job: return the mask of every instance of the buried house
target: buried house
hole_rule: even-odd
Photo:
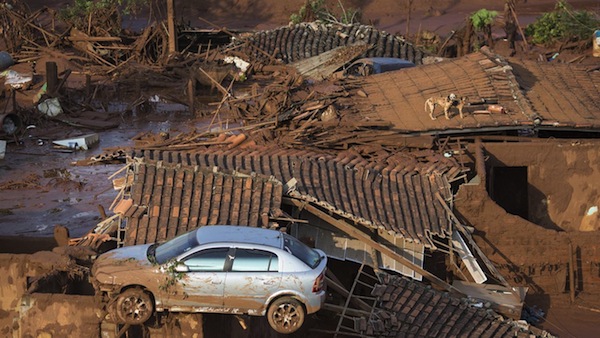
[[[525,289],[511,286],[515,282],[536,292],[565,292],[565,284],[555,286],[557,277],[565,282],[569,253],[555,247],[556,241],[578,239],[578,235],[525,224],[526,233],[511,227],[518,219],[500,211],[511,202],[523,206],[522,193],[510,195],[511,172],[500,166],[544,160],[530,156],[519,163],[510,157],[520,152],[505,151],[496,162],[492,149],[536,142],[540,136],[556,133],[594,135],[596,126],[592,112],[597,110],[589,88],[567,96],[557,110],[540,96],[547,91],[565,92],[559,84],[539,89],[530,72],[485,50],[462,58],[368,77],[310,84],[300,89],[292,87],[298,82],[293,71],[277,68],[285,81],[273,81],[268,91],[253,93],[252,99],[223,98],[232,116],[248,119],[268,128],[260,129],[247,124],[242,130],[251,130],[259,147],[212,141],[204,134],[199,139],[213,147],[176,147],[172,141],[168,145],[140,146],[128,156],[128,167],[114,211],[124,220],[118,228],[124,245],[161,241],[199,226],[224,223],[287,229],[290,233],[324,250],[330,257],[359,264],[348,280],[340,280],[332,268],[327,284],[346,301],[326,304],[341,315],[335,331],[368,332],[383,334],[405,330],[431,334],[445,326],[448,335],[485,333],[497,337],[509,331],[487,331],[494,325],[474,309],[465,315],[456,308],[490,307],[510,317],[520,318]],[[468,98],[463,119],[452,109],[450,119],[431,119],[422,106],[428,97],[451,93]],[[555,142],[556,158],[574,166],[577,175],[597,175],[592,165],[580,168],[572,164],[577,155]],[[364,270],[391,271],[404,275],[400,282],[375,276],[365,288],[355,288],[368,273]],[[578,72],[570,66],[560,65],[561,72],[577,74],[570,80],[586,88],[597,81],[588,71]],[[581,253],[589,256],[593,263],[577,274],[581,281],[593,281],[597,260],[592,247],[581,247]],[[445,301],[455,307],[446,315],[440,289],[467,296],[466,301]],[[534,282],[520,278],[524,273],[515,269],[516,264],[534,269]],[[523,254],[530,245],[537,249],[545,244],[544,253],[559,252],[556,256]],[[530,173],[544,171],[539,168],[517,174],[528,183],[537,179]],[[506,258],[506,263],[497,264],[504,252],[519,256]],[[434,287],[422,290],[423,278]],[[532,207],[522,214],[533,220]],[[484,234],[501,234],[491,242]],[[588,218],[585,229],[594,229],[594,223]],[[586,149],[588,159],[594,160],[591,148]],[[495,216],[483,219],[480,210]],[[544,68],[537,76],[550,73],[550,69]],[[527,196],[525,206],[536,203]],[[475,317],[482,326],[472,326]],[[450,322],[433,322],[444,317]],[[548,266],[558,267],[549,274]]]
[[[224,149],[216,146],[201,150],[187,151],[136,150],[131,153],[128,167],[118,202],[113,209],[124,221],[120,230],[123,246],[165,240],[200,226],[227,224],[285,229],[302,240],[322,250],[340,262],[347,261],[360,265],[359,271],[331,266],[328,273],[328,288],[338,295],[324,307],[341,315],[335,332],[384,335],[388,332],[400,332],[411,327],[423,333],[452,332],[456,335],[477,332],[487,332],[493,336],[509,336],[526,329],[476,306],[484,303],[512,318],[519,319],[522,303],[522,291],[507,284],[474,245],[469,231],[460,224],[448,205],[452,203],[451,183],[465,175],[455,160],[429,151],[418,155],[400,153],[386,157],[385,161],[375,164],[352,152],[343,152],[335,156],[321,152],[264,147]],[[490,297],[493,293],[480,292],[477,298],[465,298],[488,279],[487,275],[507,285],[497,285],[493,290],[504,289],[505,296]],[[451,269],[462,276],[463,282],[451,284],[446,281],[445,271],[430,271],[449,258]],[[411,310],[411,316],[423,317],[418,324],[397,312],[400,307]],[[395,272],[407,277],[384,277],[379,271]],[[437,309],[446,309],[450,316],[437,316]],[[419,283],[424,278],[434,287],[427,288]],[[459,319],[468,321],[470,325],[458,325]]]
[[[327,98],[317,102],[302,102],[274,119],[278,129],[289,128],[278,135],[277,143],[313,149],[309,151],[275,147],[234,149],[224,148],[196,149],[189,153],[138,149],[131,157],[132,175],[139,175],[136,166],[156,165],[175,168],[209,168],[275,178],[281,186],[275,209],[264,208],[261,226],[282,226],[336,258],[379,269],[395,271],[416,280],[426,279],[438,289],[450,290],[495,304],[496,309],[510,316],[519,317],[524,294],[510,284],[528,287],[530,294],[556,296],[570,292],[572,298],[584,296],[581,291],[597,293],[597,211],[594,183],[597,175],[596,138],[598,134],[597,71],[566,64],[510,63],[485,48],[480,52],[456,59],[368,77],[360,80],[346,79],[326,85],[316,84],[310,89]],[[427,97],[455,93],[468,98],[463,119],[452,108],[449,120],[442,117],[432,120],[422,106]],[[253,104],[234,109],[239,117],[251,117],[266,124],[275,114],[252,109]],[[369,318],[369,305],[359,304],[358,309],[349,307],[354,301],[329,307],[358,318]],[[227,203],[209,205],[210,215],[224,215],[217,220],[229,220]],[[131,192],[141,185],[153,190],[153,179],[140,176],[132,181]],[[334,276],[329,276],[328,283],[351,300],[353,286],[338,287]],[[439,262],[462,281],[447,284]],[[130,202],[133,207],[150,210],[138,196]],[[138,221],[128,219],[124,229],[127,235]],[[148,219],[142,222],[158,229],[162,223]],[[335,112],[332,120],[322,118],[327,111]],[[258,98],[254,106],[267,106]],[[293,102],[294,90],[285,97]],[[364,327],[357,318],[354,327]]]

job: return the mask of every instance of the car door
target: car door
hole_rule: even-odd
[[[279,270],[279,261],[278,257],[275,253],[265,250],[242,248],[236,248],[231,267],[226,277],[224,295],[224,306],[226,311],[231,312],[243,312],[256,310],[261,311],[268,297],[278,290],[281,282],[281,273]]]
[[[180,273],[179,277],[179,282],[174,285],[177,292],[173,292],[169,293],[169,308],[173,311],[198,312],[221,312],[223,305],[223,297],[226,272],[225,272],[228,261],[229,247],[220,247],[201,250],[191,254],[179,261],[185,265],[189,271],[185,272],[175,272],[175,274]]]

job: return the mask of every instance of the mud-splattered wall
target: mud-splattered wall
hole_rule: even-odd
[[[549,140],[548,142],[516,143],[485,143],[486,154],[490,156],[485,166],[489,169],[496,166],[527,167],[528,220],[549,229],[562,229],[568,231],[594,231],[600,229],[600,219],[598,209],[600,205],[600,142],[588,141],[559,141]],[[488,182],[493,179],[493,175],[488,175]]]
[[[577,295],[583,291],[587,294],[600,294],[600,232],[558,231],[534,224],[522,218],[508,213],[490,199],[483,185],[462,185],[455,197],[455,213],[468,224],[475,228],[474,237],[478,245],[512,285],[526,286],[530,288],[528,294],[546,294],[553,296],[568,294],[568,265],[570,261],[570,250],[572,246]]]
[[[95,310],[94,296],[55,294],[27,294],[27,280],[47,273],[68,263],[70,258],[49,252],[39,252],[32,255],[26,255],[0,254],[0,337],[94,337],[99,336],[99,315]]]

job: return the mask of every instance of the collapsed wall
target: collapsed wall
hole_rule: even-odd
[[[57,294],[28,293],[28,288],[31,281],[57,270],[66,270],[71,266],[72,262],[68,256],[46,251],[42,251],[31,255],[19,254],[0,254],[0,337],[39,337],[43,336],[56,337],[91,337],[99,335],[99,314],[95,309],[93,296]]]
[[[462,185],[455,198],[455,207],[458,215],[475,228],[474,238],[482,250],[511,284],[530,287],[528,294],[533,295],[547,294],[551,297],[569,293],[569,282],[570,242],[572,246],[577,294],[584,292],[591,294],[600,294],[600,232],[567,232],[548,229],[532,223],[520,217],[508,213],[491,199],[482,185]]]
[[[516,285],[530,287],[528,294],[537,295],[547,294],[551,297],[570,293],[569,264],[573,260],[576,294],[600,294],[600,224],[598,213],[589,214],[588,210],[598,204],[598,185],[594,182],[600,182],[600,157],[597,152],[598,142],[593,140],[580,141],[556,140],[532,140],[528,142],[496,143],[484,142],[486,171],[485,184],[461,186],[454,200],[457,214],[475,228],[474,238],[485,253],[505,277]],[[521,213],[514,213],[515,202],[521,204]],[[520,169],[512,172],[506,168]]]
[[[523,217],[532,222],[548,229],[567,231],[596,231],[600,229],[600,215],[598,211],[600,192],[600,157],[598,151],[599,142],[591,140],[561,141],[519,143],[485,143],[485,150],[489,157],[485,164],[490,172],[488,176],[488,190],[495,201],[494,195],[498,195],[502,191],[492,191],[495,181],[497,181],[496,190],[506,190],[508,199],[523,198]],[[513,174],[501,180],[496,173],[505,168],[522,168],[522,187],[504,188],[514,184],[519,179]]]

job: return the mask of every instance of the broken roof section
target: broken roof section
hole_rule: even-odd
[[[374,287],[372,295],[378,297],[378,303],[369,321],[360,323],[364,328],[363,332],[370,336],[376,336],[403,337],[407,336],[426,337],[495,337],[538,336],[546,336],[529,330],[536,328],[518,326],[518,322],[506,319],[485,308],[483,304],[476,306],[473,301],[466,298],[458,298],[447,293],[438,291],[419,283],[402,277],[384,274],[381,282]]]
[[[506,130],[516,130],[538,127],[600,128],[600,105],[597,99],[600,95],[600,77],[580,67],[566,64],[554,64],[531,62],[512,64],[492,53],[486,47],[479,52],[458,58],[398,71],[375,75],[365,78],[362,89],[366,94],[366,98],[355,97],[355,107],[363,116],[390,122],[396,130],[406,134],[444,134]],[[436,120],[431,119],[425,103],[429,97],[448,96],[451,92],[460,97],[467,97],[470,104],[464,108],[465,116],[461,120],[455,108],[450,108],[450,120],[445,119],[441,106],[436,108]],[[496,105],[499,110],[493,109],[489,105]],[[550,99],[554,104],[546,104]]]
[[[201,167],[168,161],[156,160],[147,157],[135,159],[131,164],[134,177],[128,195],[117,204],[114,211],[123,215],[127,220],[124,243],[126,245],[149,243],[165,240],[207,224],[240,224],[257,227],[268,227],[269,217],[276,217],[280,215],[282,184],[274,178],[255,175],[247,175],[231,171],[221,170],[211,167]]]
[[[539,127],[554,129],[558,128],[591,129],[600,130],[600,72],[598,68],[594,69],[584,66],[566,63],[557,63],[526,61],[510,63],[517,80],[533,110],[542,118]]]
[[[236,44],[247,44],[247,50],[243,50],[249,55],[261,59],[272,56],[286,63],[290,63],[307,58],[313,57],[341,46],[351,45],[359,42],[363,42],[373,47],[363,54],[362,57],[395,57],[405,59],[420,65],[427,53],[400,37],[377,29],[372,26],[359,24],[350,25],[311,22],[309,23],[301,23],[291,26],[284,26],[273,30],[261,31],[239,40]]]
[[[132,198],[139,206],[152,206],[157,212],[124,212],[125,216],[159,215],[164,208],[163,218],[142,227],[163,228],[175,228],[170,219],[180,212],[191,218],[187,201],[186,209],[167,211],[178,205],[187,193],[188,186],[201,184],[202,189],[208,189],[204,183],[214,184],[215,177],[198,181],[196,172],[215,167],[228,171],[255,173],[259,176],[274,177],[276,181],[287,182],[283,188],[270,184],[269,189],[260,188],[268,193],[259,197],[264,201],[272,202],[262,204],[263,215],[274,207],[278,207],[283,194],[316,204],[351,221],[373,228],[379,228],[396,235],[432,247],[431,235],[446,237],[449,233],[450,222],[436,194],[447,200],[452,198],[446,173],[456,173],[453,161],[440,156],[433,156],[427,161],[420,162],[417,157],[404,154],[392,157],[385,163],[374,164],[348,152],[336,157],[326,154],[280,148],[223,150],[217,147],[195,152],[137,151],[132,154],[133,161],[137,169],[132,191]],[[201,208],[195,211],[207,216],[216,213],[221,217],[203,218],[191,224],[200,225],[230,222],[234,219],[226,214],[251,201],[247,198],[232,199],[248,193],[245,189],[252,189],[252,194],[256,193],[254,185],[235,185],[239,189],[217,203],[194,204],[191,208]],[[179,231],[171,230],[161,235],[142,236],[134,241],[168,238]],[[218,190],[224,197],[233,183],[217,185]],[[231,224],[245,224],[241,218],[238,223]],[[258,225],[254,222],[247,225]]]

